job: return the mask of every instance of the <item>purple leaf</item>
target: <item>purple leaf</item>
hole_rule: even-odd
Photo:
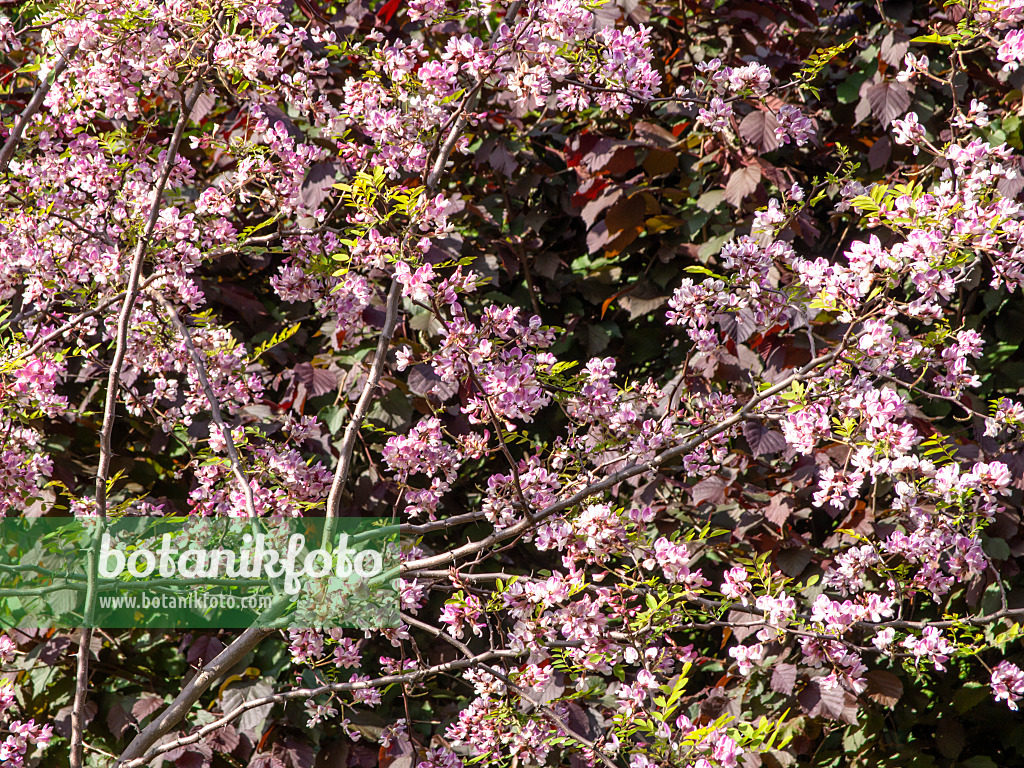
[[[197,123],[201,122],[206,115],[211,111],[216,102],[214,96],[210,93],[201,93],[197,99],[189,117],[191,121]]]
[[[789,695],[793,692],[797,676],[797,668],[794,664],[780,663],[775,665],[770,682],[770,686],[773,691]]]
[[[429,364],[420,364],[411,368],[407,379],[410,391],[415,395],[440,403],[449,399],[457,393],[458,389],[457,385],[442,380],[440,376],[435,373]]]
[[[903,32],[894,30],[886,34],[881,43],[880,53],[883,60],[890,65],[896,67],[902,66],[905,54],[909,51],[909,37]]]
[[[503,144],[497,144],[491,152],[487,160],[488,164],[495,170],[510,178],[518,166],[515,158]]]
[[[820,695],[820,709],[822,715],[834,719],[841,719],[845,705],[846,693],[842,688],[837,688],[829,689],[821,688]]]
[[[739,134],[747,142],[757,147],[763,152],[773,151],[779,147],[779,140],[775,133],[778,123],[775,115],[770,112],[757,109],[745,116],[739,125]]]
[[[580,214],[589,229],[594,226],[595,221],[599,218],[601,214],[619,200],[625,192],[619,187],[615,186],[611,186],[606,189],[595,199],[586,203],[581,210]]]
[[[285,764],[292,768],[312,768],[315,758],[313,748],[308,742],[290,736],[285,739],[284,743],[275,745],[274,750],[275,754],[283,757]]]
[[[311,363],[305,362],[295,366],[293,373],[300,382],[305,385],[311,396],[315,397],[336,391],[339,383],[336,372],[321,368],[315,368]]]
[[[601,138],[594,146],[592,150],[583,156],[580,165],[591,174],[596,174],[603,171],[616,175],[624,173],[635,167],[635,157],[634,144],[617,139]]]
[[[201,667],[213,659],[224,649],[224,645],[220,640],[213,636],[205,635],[193,642],[189,648],[186,658],[189,664],[196,667]]]
[[[164,705],[164,701],[163,697],[153,694],[146,694],[133,704],[131,712],[134,717],[140,722],[158,710]]]
[[[229,724],[206,736],[206,742],[212,750],[225,753],[231,753],[238,747],[241,741],[240,735],[233,725]]]
[[[71,732],[71,717],[73,706],[69,704],[58,710],[53,721],[54,730],[57,734],[66,738],[70,738]],[[97,704],[90,699],[85,702],[83,727],[87,727],[90,722],[94,719],[98,709]]]
[[[587,244],[589,253],[594,254],[606,245],[610,239],[610,237],[606,223],[603,220],[596,223],[587,235]]]
[[[759,166],[751,165],[734,171],[730,176],[725,188],[724,199],[735,207],[739,207],[743,200],[754,192],[757,188],[762,175]]]
[[[1012,169],[1016,171],[1016,176],[1012,179],[1000,178],[997,184],[998,191],[1005,197],[1011,199],[1016,199],[1023,188],[1024,190],[1024,171],[1019,160],[1014,158],[1012,162],[1008,164]]]
[[[893,120],[905,114],[909,108],[911,100],[909,92],[903,84],[885,81],[874,85],[868,88],[865,95],[874,116],[885,127],[889,126]]]
[[[112,734],[119,739],[123,737],[126,732],[136,726],[136,719],[124,709],[124,703],[128,700],[120,698],[112,705],[107,714],[106,721],[108,727]]]
[[[745,437],[754,457],[778,453],[785,450],[787,443],[782,433],[755,421],[746,421],[741,428]]]
[[[800,691],[797,695],[797,700],[804,712],[812,717],[817,715],[820,711],[820,689],[817,682],[812,682]]]
[[[233,684],[224,691],[220,699],[221,711],[226,713],[245,703],[266,697],[273,693],[273,687],[265,681],[259,680],[254,682]],[[259,736],[263,725],[273,706],[268,703],[246,711],[238,718],[237,727],[240,732],[252,736],[255,742]]]
[[[182,755],[177,757],[174,762],[175,768],[209,768],[212,756],[212,751],[204,744],[197,744],[188,746]],[[168,752],[165,756],[168,759],[172,759],[172,752]]]
[[[777,493],[771,499],[764,511],[765,517],[771,522],[781,527],[788,519],[796,507],[791,497],[783,493]]]

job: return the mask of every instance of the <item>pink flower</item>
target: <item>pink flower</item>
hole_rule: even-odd
[[[1024,696],[1024,672],[1014,664],[1004,660],[999,663],[993,670],[990,683],[996,701],[1006,701],[1008,707],[1014,711],[1018,710],[1017,701]]]
[[[701,108],[698,112],[697,122],[715,131],[722,131],[729,127],[729,119],[733,113],[731,105],[726,103],[720,98],[716,96],[712,98],[707,108]]]
[[[784,145],[792,142],[799,146],[804,146],[814,135],[813,123],[796,107],[787,104],[780,107],[776,117],[778,124],[774,131],[779,142]]]
[[[762,660],[764,652],[764,646],[760,643],[750,646],[735,646],[729,649],[729,655],[737,661],[739,673],[743,676],[749,675],[756,663]]]
[[[1005,62],[1003,69],[1004,72],[1011,72],[1015,70],[1020,66],[1019,62],[1024,61],[1024,29],[1018,29],[1009,32],[1002,41],[997,52],[997,57],[999,61]]]

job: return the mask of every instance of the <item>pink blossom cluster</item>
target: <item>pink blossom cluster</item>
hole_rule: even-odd
[[[1005,660],[999,663],[992,672],[990,684],[995,695],[995,701],[1005,701],[1008,707],[1014,711],[1018,710],[1017,702],[1024,696],[1024,672],[1017,665]]]
[[[0,759],[3,765],[19,768],[24,765],[33,745],[44,749],[52,739],[53,727],[49,724],[37,724],[34,719],[23,720],[18,717],[15,686],[6,678],[0,685],[0,728],[9,734],[0,743]],[[0,633],[0,663],[7,665],[13,660],[17,652],[17,646],[9,636]]]

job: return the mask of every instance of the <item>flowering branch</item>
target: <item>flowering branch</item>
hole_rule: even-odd
[[[66,47],[63,51],[58,53],[58,59],[51,72],[42,79],[25,108],[12,128],[3,146],[0,150],[0,174],[5,171],[19,144],[25,129],[33,117],[41,108],[50,89],[67,67],[78,48],[78,43]]]

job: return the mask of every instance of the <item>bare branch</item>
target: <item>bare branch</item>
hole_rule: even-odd
[[[144,765],[153,758],[149,755],[142,758],[158,739],[181,721],[193,705],[214,682],[237,664],[265,638],[273,633],[273,629],[249,627],[198,673],[185,687],[172,703],[133,740],[117,760],[116,766],[133,765]]]
[[[385,320],[368,376],[345,431],[340,451],[340,456],[326,504],[326,515],[329,519],[337,517],[343,492],[351,469],[352,456],[358,432],[369,409],[372,396],[380,380],[387,354],[397,321],[398,308],[401,297],[401,287],[397,280],[392,279],[385,307]],[[324,528],[324,541],[328,540],[333,532],[333,524],[329,521]]]
[[[461,660],[456,660],[406,674],[386,676],[366,681],[328,684],[314,688],[303,688],[282,692],[251,700],[239,705],[227,713],[190,734],[152,749],[142,756],[128,760],[123,755],[119,764],[123,768],[141,768],[158,756],[174,749],[196,743],[207,735],[231,723],[247,711],[263,706],[298,699],[307,699],[327,693],[364,690],[396,684],[413,683],[434,675],[471,667],[498,658],[521,655],[518,651],[489,651]]]

